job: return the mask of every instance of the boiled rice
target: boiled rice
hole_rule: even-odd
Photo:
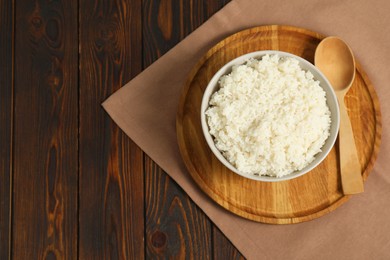
[[[221,77],[219,81],[220,89],[211,96],[206,114],[209,131],[213,138],[217,148],[229,162],[241,172],[254,175],[266,175],[280,177],[302,169],[313,161],[316,154],[320,152],[323,145],[330,134],[330,111],[326,103],[326,93],[315,79],[310,71],[306,71],[300,68],[298,59],[274,55],[264,55],[261,60],[249,59],[245,64],[233,66],[232,72]]]

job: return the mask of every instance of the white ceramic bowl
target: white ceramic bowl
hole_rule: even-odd
[[[244,177],[255,180],[271,182],[277,182],[292,179],[301,176],[310,171],[321,163],[326,157],[332,148],[338,135],[339,125],[339,108],[336,96],[329,82],[326,78],[313,64],[302,58],[289,53],[278,51],[258,51],[243,55],[229,62],[220,69],[213,77],[209,83],[203,95],[201,107],[201,119],[202,129],[206,140],[211,150],[221,163],[234,172]],[[243,64],[250,58],[261,59],[266,54],[272,55],[277,54],[281,57],[292,57],[298,60],[301,68],[312,73],[315,79],[319,81],[321,86],[324,90],[326,92],[327,104],[331,112],[331,118],[330,135],[322,148],[322,152],[318,153],[310,164],[301,170],[282,177],[262,176],[257,176],[240,172],[230,163],[227,160],[216,147],[212,137],[209,132],[209,128],[206,119],[205,112],[209,105],[209,100],[212,94],[217,91],[219,86],[218,82],[221,76],[225,75],[231,72],[232,66]]]

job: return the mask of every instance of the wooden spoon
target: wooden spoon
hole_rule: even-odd
[[[353,133],[350,120],[346,108],[344,101],[345,94],[348,92],[354,80],[355,74],[355,60],[352,52],[348,45],[340,39],[336,37],[326,37],[318,46],[315,53],[315,64],[323,73],[327,77],[336,93],[340,109],[339,152],[340,150],[340,165],[342,186],[344,194],[354,194],[363,192],[364,190],[362,175]]]

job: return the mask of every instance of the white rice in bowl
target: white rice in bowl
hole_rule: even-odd
[[[211,96],[208,108],[205,112],[210,133],[213,137],[216,147],[230,163],[242,173],[254,175],[263,175],[281,177],[302,169],[312,162],[321,149],[330,134],[331,114],[326,102],[326,93],[315,79],[310,71],[302,70],[297,59],[288,57],[281,58],[277,55],[264,55],[261,60],[250,59],[243,65],[233,66],[231,74],[222,76],[219,81],[220,89]]]

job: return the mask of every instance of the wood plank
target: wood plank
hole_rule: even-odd
[[[153,0],[143,0],[143,22],[144,54],[143,58],[145,68],[164,54],[197,28],[216,12],[229,2],[231,0],[219,0],[207,1],[195,0],[191,1],[181,0],[163,0],[159,1]]]
[[[180,187],[170,179],[171,178],[147,157],[145,162],[147,175],[147,184],[154,184],[152,185],[147,185],[145,190],[146,198],[146,213],[147,218],[146,227],[146,259],[163,259],[167,258],[176,259],[212,259],[211,224],[202,211],[194,204]]]
[[[223,249],[232,245],[227,239],[219,239],[217,247],[212,248],[213,245],[210,226],[212,223],[181,189],[178,185],[163,172],[150,158],[146,157],[145,164],[145,180],[147,201],[145,206],[147,222],[146,226],[147,256],[152,258],[157,257],[179,256],[185,246],[189,248],[185,256],[191,258],[198,259],[211,258],[214,250],[214,255],[224,255]],[[229,1],[186,1],[164,0],[160,1],[146,0],[143,3],[143,25],[144,51],[143,59],[145,68],[153,62],[199,26]],[[173,205],[187,205],[193,210],[186,210],[184,214],[178,214],[167,213]],[[192,229],[180,229],[187,221]],[[233,255],[240,255],[238,251],[233,247]],[[183,232],[180,236],[174,236],[178,231]],[[194,245],[185,245],[189,241],[193,241]],[[158,192],[154,187],[164,187]],[[198,230],[203,230],[203,234],[199,236]],[[193,239],[194,234],[198,234],[198,239]],[[173,197],[175,201],[166,198]]]
[[[77,167],[78,163],[77,152],[77,92],[78,74],[76,65],[78,61],[77,28],[77,0],[55,1],[33,1],[19,0],[16,5],[15,52],[15,94],[13,203],[13,223],[12,257],[16,259],[43,259],[50,258],[73,259],[77,258]]]
[[[116,1],[104,0],[94,1],[80,1],[80,214],[79,218],[80,228],[80,259],[144,259],[144,208],[143,201],[144,197],[143,170],[143,155],[140,149],[122,132],[102,109],[101,104],[107,97],[141,71],[142,60],[140,51],[142,47],[141,30],[141,0],[134,0]]]
[[[8,259],[10,255],[10,243],[11,207],[10,207],[12,198],[10,193],[12,189],[12,136],[13,114],[13,68],[14,64],[13,49],[14,16],[13,5],[13,1],[0,0],[0,23],[1,27],[0,34],[0,95],[1,100],[0,105],[0,164],[0,259]]]

